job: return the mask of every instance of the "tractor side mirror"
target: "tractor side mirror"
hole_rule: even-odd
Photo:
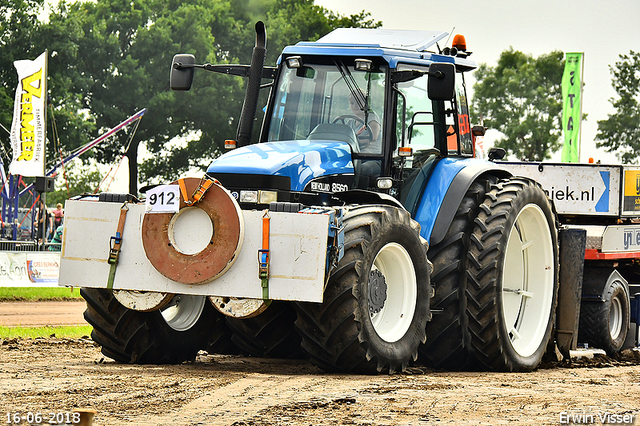
[[[181,91],[186,91],[190,89],[193,81],[195,61],[194,55],[188,54],[178,54],[174,56],[172,63],[170,78],[170,86],[172,90]]]
[[[484,136],[486,132],[486,128],[484,126],[480,125],[477,125],[472,127],[472,135],[475,136]]]
[[[496,147],[494,147],[490,149],[488,153],[488,157],[490,161],[498,160],[502,160],[506,155],[506,151],[502,148]]]
[[[455,95],[455,68],[454,64],[448,63],[433,63],[429,66],[428,79],[428,97],[432,100],[452,100]]]

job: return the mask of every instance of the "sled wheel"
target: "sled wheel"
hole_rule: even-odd
[[[470,241],[467,295],[467,308],[472,347],[478,360],[490,369],[512,371],[527,371],[536,368],[544,355],[552,331],[557,297],[558,257],[557,236],[552,209],[545,193],[535,182],[522,178],[510,178],[493,185],[481,207]]]
[[[247,319],[225,317],[227,324],[232,332],[232,341],[242,352],[255,357],[285,358],[290,359],[303,357],[303,352],[300,347],[300,336],[295,332],[294,325],[297,316],[292,303],[272,301],[264,311],[258,315]]]
[[[81,294],[88,304],[83,318],[93,327],[91,338],[102,347],[102,353],[118,362],[140,364],[172,364],[194,359],[200,349],[211,350],[216,348],[219,339],[225,336],[224,330],[226,326],[222,315],[217,312],[210,303],[201,303],[200,299],[204,302],[204,297],[178,295],[170,302],[167,308],[150,312],[142,312],[129,309],[120,304],[110,291],[105,289],[81,288]],[[219,343],[226,346],[224,342]]]
[[[430,296],[429,279],[431,268],[426,256],[426,241],[419,236],[419,225],[411,219],[407,211],[387,206],[362,206],[350,209],[345,215],[345,254],[331,274],[322,303],[297,303],[298,317],[295,325],[302,338],[302,348],[310,355],[312,362],[324,370],[333,372],[371,373],[385,371],[392,372],[404,370],[409,362],[417,358],[418,345],[426,339],[425,327],[429,317],[429,302]]]
[[[433,264],[433,272],[431,278],[431,284],[435,291],[431,301],[431,307],[434,311],[432,319],[427,325],[427,342],[420,346],[420,361],[431,367],[452,370],[461,370],[469,367],[472,359],[469,352],[470,338],[467,328],[466,297],[465,291],[466,287],[467,256],[470,235],[474,226],[474,220],[478,214],[481,204],[490,188],[491,183],[495,183],[497,178],[491,176],[479,178],[472,184],[465,195],[443,240],[439,243],[429,248],[428,257]]]
[[[623,283],[618,280],[613,280],[607,286],[604,293],[604,301],[595,302],[589,301],[584,301],[581,306],[578,342],[586,343],[591,347],[603,349],[611,356],[620,351],[626,339],[629,327],[630,304],[629,297]]]

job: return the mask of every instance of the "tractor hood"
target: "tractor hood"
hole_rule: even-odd
[[[214,160],[207,169],[207,173],[213,176],[217,173],[280,176],[290,177],[291,191],[302,191],[311,180],[322,176],[349,174],[354,174],[350,145],[344,142],[310,140],[302,140],[298,141],[268,142],[241,147],[229,152]]]

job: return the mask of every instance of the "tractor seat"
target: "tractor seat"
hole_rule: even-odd
[[[339,141],[348,143],[351,147],[353,152],[359,152],[358,140],[354,130],[350,127],[346,125],[337,123],[333,124],[329,123],[323,123],[317,125],[310,133],[307,138],[307,140],[316,140]]]

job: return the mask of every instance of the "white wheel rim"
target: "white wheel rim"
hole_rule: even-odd
[[[126,290],[113,290],[113,294],[120,304],[121,304],[129,309],[145,312],[149,312],[155,310],[160,309],[169,303],[173,295],[169,293],[146,292],[142,291]]]
[[[202,313],[206,300],[204,296],[180,295],[176,295],[166,307],[161,310],[161,314],[168,325],[173,329],[177,331],[186,331],[195,325]]]
[[[376,332],[383,341],[392,343],[401,339],[406,333],[412,322],[416,307],[417,293],[417,282],[415,270],[411,257],[404,247],[396,243],[389,243],[379,251],[373,263],[372,270],[378,270],[384,277],[387,290],[387,295],[383,306],[378,313],[370,313],[371,321]]]
[[[522,357],[531,356],[538,350],[545,336],[549,324],[554,292],[554,264],[555,260],[551,233],[544,213],[538,205],[530,204],[520,211],[508,238],[502,274],[502,311],[507,334],[514,350]]]
[[[241,319],[245,319],[252,318],[262,313],[267,309],[268,305],[263,299],[252,299],[228,297],[209,296],[208,299],[219,312],[229,317]]]
[[[619,336],[621,332],[622,328],[622,304],[619,297],[614,297],[611,301],[611,305],[609,313],[609,327],[611,340],[616,340]]]

